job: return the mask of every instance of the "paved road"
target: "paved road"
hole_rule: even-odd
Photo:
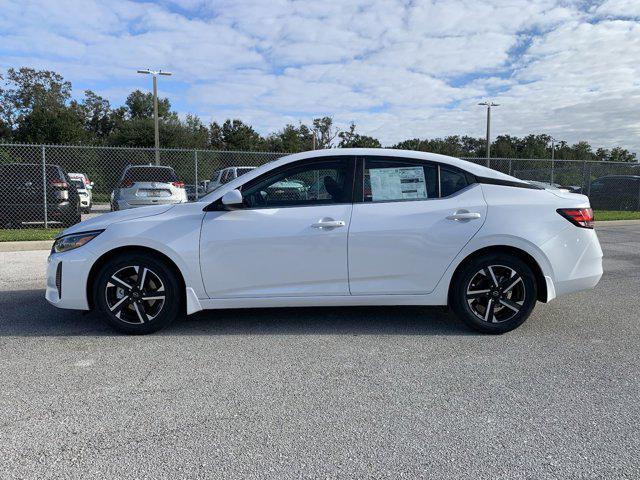
[[[371,477],[382,478],[640,478],[640,295],[640,226],[599,228],[605,254],[605,276],[596,289],[538,306],[532,318],[518,330],[499,337],[474,335],[441,310],[422,308],[297,309],[234,311],[197,314],[152,337],[126,337],[112,334],[96,316],[50,309],[42,298],[44,252],[0,253],[0,400],[0,478],[125,478],[233,478]]]

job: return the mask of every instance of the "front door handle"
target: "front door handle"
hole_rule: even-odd
[[[311,225],[312,228],[323,229],[330,229],[342,227],[346,225],[345,221],[339,220],[328,220],[323,219]]]
[[[467,221],[481,218],[481,214],[476,212],[458,211],[452,215],[445,217],[449,220],[460,221]]]

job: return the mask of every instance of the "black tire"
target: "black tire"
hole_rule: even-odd
[[[110,260],[100,269],[93,287],[93,302],[104,315],[108,324],[119,332],[130,334],[147,334],[155,332],[167,326],[183,312],[183,297],[178,277],[179,273],[162,259],[146,253],[120,255]],[[129,289],[119,282],[114,280],[114,275],[134,288]],[[161,305],[154,300],[144,300],[144,298],[158,298],[164,297]],[[145,284],[140,289],[140,281]]]
[[[455,314],[471,328],[482,333],[501,334],[517,328],[529,317],[536,303],[537,297],[536,280],[531,268],[518,257],[506,253],[504,254],[488,254],[479,256],[468,261],[456,274],[452,282],[449,298],[450,305]]]

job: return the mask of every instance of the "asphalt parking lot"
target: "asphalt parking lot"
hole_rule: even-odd
[[[43,297],[46,251],[0,253],[0,478],[196,478],[334,478],[338,477],[411,478],[640,478],[640,225],[600,227],[598,231],[605,253],[605,275],[596,289],[537,306],[533,315],[520,329],[500,337],[474,334],[443,310],[431,308],[376,308],[244,310],[199,313],[154,336],[129,337],[113,334],[96,315],[58,310],[47,305]]]

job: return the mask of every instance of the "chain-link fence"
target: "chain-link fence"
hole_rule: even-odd
[[[71,146],[18,144],[0,144],[0,228],[59,227],[70,225],[94,215],[108,211],[145,205],[153,205],[195,200],[246,171],[246,167],[256,167],[286,154],[278,153],[176,149],[161,149],[159,153],[159,169],[155,161],[155,150],[150,148]],[[640,164],[585,161],[510,159],[501,158],[489,160],[489,167],[525,180],[536,182],[543,186],[559,188],[588,195],[595,209],[640,210]],[[485,158],[466,158],[475,163],[486,164]]]

